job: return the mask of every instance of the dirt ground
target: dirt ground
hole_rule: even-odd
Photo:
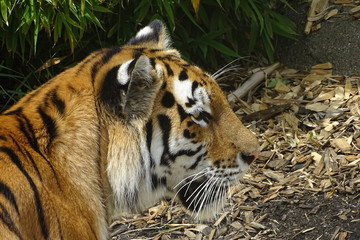
[[[336,195],[331,198],[325,198],[320,194],[313,194],[306,193],[300,194],[293,198],[286,198],[273,200],[261,206],[261,212],[269,214],[269,217],[264,221],[264,225],[271,226],[274,234],[268,235],[268,239],[292,239],[296,240],[313,239],[360,239],[360,203],[360,199],[343,195]]]

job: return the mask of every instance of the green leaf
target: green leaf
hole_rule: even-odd
[[[38,15],[35,19],[34,24],[35,22],[34,30],[33,41],[34,55],[36,55],[37,44],[38,36],[40,25],[40,21],[38,17]]]
[[[57,42],[59,38],[62,34],[63,18],[61,14],[57,14],[59,15],[56,15],[55,19],[54,28],[54,42]]]
[[[256,18],[260,24],[260,33],[263,29],[264,27],[264,20],[263,16],[260,12],[258,8],[253,1],[250,0],[249,2],[252,8],[256,15]]]
[[[81,0],[80,7],[81,15],[84,16],[85,10],[85,5],[86,1],[85,0]]]
[[[239,54],[234,51],[223,44],[217,41],[213,40],[207,40],[206,43],[207,44],[210,46],[211,46],[220,52],[221,52],[228,56],[237,57],[242,57]]]
[[[6,25],[10,24],[8,23],[7,8],[8,7],[5,0],[1,0],[0,2],[1,12],[2,17]]]
[[[98,18],[90,11],[87,11],[84,16],[90,21],[92,22],[103,30],[105,30],[102,25]]]
[[[65,20],[64,24],[65,22],[68,23],[73,26],[80,29],[82,28],[77,22],[72,19],[69,15],[62,13],[63,17],[66,21]]]
[[[171,7],[170,2],[165,0],[164,2],[163,0],[164,7],[167,14],[167,16],[170,21],[172,28],[175,26],[175,20],[172,8]]]
[[[111,13],[113,12],[109,9],[105,7],[100,6],[96,5],[98,6],[94,6],[92,7],[93,11],[105,13]]]

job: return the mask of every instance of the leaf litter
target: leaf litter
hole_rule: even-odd
[[[331,62],[314,66],[309,73],[286,68],[282,66],[264,76],[265,85],[249,92],[246,101],[232,97],[232,107],[242,120],[258,137],[261,144],[261,154],[241,182],[229,191],[229,200],[224,209],[212,222],[200,223],[191,218],[180,205],[163,201],[143,214],[130,216],[113,223],[112,228],[114,230],[112,240],[127,239],[298,239],[360,239],[360,81],[360,77],[333,75]],[[242,83],[237,82],[229,77],[222,77],[220,84],[224,89],[239,88],[256,72],[243,72]]]

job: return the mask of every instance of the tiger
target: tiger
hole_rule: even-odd
[[[202,220],[212,219],[223,207],[228,189],[239,180],[259,154],[259,144],[255,135],[243,125],[231,108],[215,79],[208,73],[182,59],[178,50],[172,48],[165,24],[159,20],[155,20],[140,30],[125,45],[100,50],[92,53],[72,68],[67,69],[23,97],[14,105],[0,114],[0,239],[14,240],[39,239],[108,239],[110,235],[109,225],[115,219],[126,214],[143,211],[165,198],[177,199],[189,213]]]

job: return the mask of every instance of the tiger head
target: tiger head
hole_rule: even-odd
[[[110,137],[107,172],[110,184],[114,192],[115,207],[121,211],[144,210],[164,196],[176,198],[199,219],[210,219],[223,205],[225,196],[229,187],[237,182],[240,176],[247,171],[250,163],[255,159],[259,147],[257,139],[241,122],[232,110],[220,87],[212,77],[198,67],[183,60],[175,49],[170,48],[170,42],[163,24],[156,20],[138,32],[121,50],[123,54],[119,60],[122,64],[113,67],[115,73],[109,73],[116,82],[107,87],[103,84],[101,93],[103,101],[114,114],[122,114],[124,119],[127,119],[126,128],[117,126],[109,133]],[[121,93],[126,88],[127,101],[116,102],[117,97],[112,98],[111,93]],[[125,134],[135,140],[138,151],[132,150],[131,144],[124,139]],[[132,156],[129,152],[137,152]],[[129,130],[130,125],[134,127]]]

